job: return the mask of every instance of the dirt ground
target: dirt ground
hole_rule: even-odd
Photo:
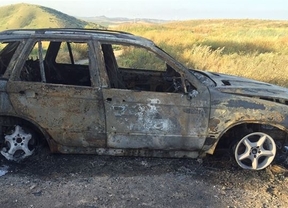
[[[99,207],[198,207],[273,207],[288,207],[288,171],[286,161],[280,158],[271,166],[265,170],[259,171],[248,171],[238,168],[234,160],[229,156],[208,157],[196,160],[190,159],[136,158],[87,155],[55,155],[44,153],[19,164],[6,162],[1,158],[0,170],[8,169],[7,173],[0,177],[0,208],[36,207],[34,208],[66,207],[94,208]]]

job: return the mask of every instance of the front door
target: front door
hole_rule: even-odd
[[[178,150],[196,150],[202,147],[205,140],[207,129],[208,114],[206,106],[208,104],[203,102],[200,96],[187,100],[187,96],[181,93],[169,93],[153,92],[137,91],[117,89],[103,89],[105,103],[108,139],[107,146],[115,148],[142,148],[155,149]]]
[[[186,78],[169,65],[164,59],[160,58],[155,53],[140,46],[116,44],[106,42],[101,45],[103,57],[110,83],[110,87],[103,89],[103,98],[105,105],[107,136],[107,146],[113,148],[168,150],[199,150],[203,145],[206,138],[209,114],[210,96],[206,88],[200,92],[195,90],[196,88]],[[187,91],[187,85],[195,92],[193,96],[188,96]]]

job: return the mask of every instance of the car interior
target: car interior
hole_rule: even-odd
[[[102,44],[102,51],[105,63],[105,65],[111,88],[126,89],[144,91],[167,92],[183,92],[183,86],[181,77],[179,73],[175,71],[172,67],[166,64],[166,70],[161,71],[150,69],[127,68],[119,67],[111,44]],[[84,86],[91,86],[91,83],[89,71],[89,64],[78,63],[73,55],[73,51],[71,48],[71,43],[67,42],[63,42],[51,41],[46,51],[43,50],[41,53],[45,53],[45,56],[42,61],[45,74],[45,78],[47,83]],[[30,55],[26,61],[19,78],[24,81],[39,82],[43,81],[41,74],[41,61],[38,56]],[[67,45],[68,50],[66,51],[69,61],[57,62],[57,56],[59,56],[59,52],[63,43]],[[89,55],[85,59],[89,60]]]

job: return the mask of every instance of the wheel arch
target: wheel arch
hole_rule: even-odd
[[[233,145],[233,142],[238,142],[236,141],[240,139],[246,134],[258,131],[266,133],[271,136],[274,140],[278,141],[283,140],[283,142],[288,139],[288,129],[283,126],[283,125],[264,122],[259,122],[247,121],[245,122],[239,122],[229,126],[221,132],[217,138],[216,137],[216,141],[207,152],[209,154],[213,154],[216,149],[224,147],[229,148]]]
[[[55,145],[54,144],[55,142],[51,137],[47,131],[38,124],[32,120],[31,119],[22,117],[17,115],[13,115],[1,114],[0,117],[0,126],[1,134],[3,133],[2,131],[2,127],[9,126],[17,124],[23,124],[28,127],[32,128],[36,133],[41,135],[42,137],[43,135],[43,141],[47,143],[49,147],[50,151]]]

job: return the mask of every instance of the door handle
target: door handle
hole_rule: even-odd
[[[19,91],[20,96],[21,95],[25,95],[27,97],[31,98],[36,97],[37,93],[34,92],[36,91],[30,90],[23,90]]]

